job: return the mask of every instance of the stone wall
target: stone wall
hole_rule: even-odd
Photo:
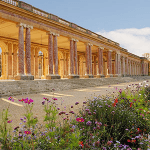
[[[41,80],[17,81],[1,81],[0,84],[0,96],[10,96],[26,94],[40,93],[45,92],[49,92],[53,89],[55,89],[55,91],[74,89],[90,87],[95,86],[109,85],[114,84],[127,82],[131,82],[143,80],[150,80],[150,76],[139,76],[135,77],[123,77],[103,78],[99,78],[81,79],[73,79],[47,80]]]

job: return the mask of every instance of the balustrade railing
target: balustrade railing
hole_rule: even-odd
[[[69,26],[76,29],[80,31],[88,34],[98,38],[102,40],[113,44],[119,46],[119,43],[118,43],[106,38],[91,31],[83,28],[73,23],[71,23],[63,19],[59,18],[59,17],[52,14],[50,14],[37,8],[33,7],[33,6],[21,1],[17,0],[0,0],[1,1],[8,3],[13,5],[24,9],[34,13],[36,14],[47,18],[58,22],[64,25]]]
[[[59,22],[67,26],[70,26],[70,22],[67,21],[63,19],[59,18]]]
[[[41,16],[46,17],[48,18],[49,14],[36,8],[33,8],[33,13],[37,14]]]
[[[18,6],[18,0],[0,0],[5,2],[11,4],[15,6]]]

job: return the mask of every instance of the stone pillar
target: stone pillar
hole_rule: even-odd
[[[118,55],[118,76],[121,76],[121,57],[119,52]]]
[[[71,38],[70,41],[70,70],[69,79],[78,78],[79,78],[78,71],[78,66],[77,59],[78,59],[77,56],[78,58],[77,53],[77,42],[79,41],[73,38]]]
[[[18,53],[18,74],[19,75],[15,76],[15,80],[26,80],[27,79],[24,73],[24,27],[26,27],[26,25],[22,23],[20,23],[19,26],[19,40],[18,38],[19,42],[19,43],[18,47],[19,45]]]
[[[86,76],[89,75],[89,45],[87,43],[86,48]]]
[[[59,36],[59,34],[55,34],[54,32],[53,38],[53,42],[54,46],[53,50],[55,51],[53,51],[54,57],[54,69],[55,79],[60,79],[60,75],[58,73],[58,53],[57,40],[57,36]]]
[[[118,54],[116,52],[115,57],[115,75],[113,76],[118,77]]]
[[[85,78],[93,78],[92,71],[92,53],[91,46],[93,46],[93,45],[89,43],[87,44],[86,45],[86,73]]]
[[[108,73],[107,71],[107,76],[105,77],[113,77],[112,72],[112,50],[108,50],[107,55],[107,69]]]
[[[14,78],[17,74],[17,45],[15,44],[13,44],[13,76]]]
[[[12,72],[13,67],[12,62],[12,43],[8,43],[8,79],[13,79]]]
[[[89,48],[89,74],[92,75],[92,52],[91,47],[92,45],[90,43]]]
[[[125,76],[125,57],[123,55],[123,76]]]
[[[77,41],[78,40],[74,41],[74,74],[77,75],[78,75],[78,68],[77,63],[78,65],[77,60]]]
[[[26,70],[26,74],[28,78],[28,80],[34,80],[34,76],[32,75],[31,74],[31,40],[30,29],[33,29],[33,26],[31,26],[27,25],[26,30],[26,34],[25,49],[25,55],[26,53],[25,58]]]
[[[52,33],[48,33],[48,63],[49,67],[48,68],[49,72],[48,70],[49,73],[46,77],[46,79],[52,79],[56,77],[54,77],[53,68],[53,50],[54,52],[53,47],[53,34]]]
[[[98,71],[97,78],[104,77],[103,72],[103,52],[104,48],[103,47],[99,47],[98,50]]]
[[[130,75],[129,74],[129,66],[128,61],[128,57],[126,57],[126,76]]]
[[[74,42],[72,38],[70,41],[70,75],[73,76],[74,74]]]
[[[48,61],[49,69],[48,67],[49,71],[49,73],[50,74],[46,75],[46,79],[50,80],[51,79],[59,79],[61,78],[59,74],[58,73],[58,51],[57,40],[57,36],[58,36],[60,35],[55,33],[51,32],[46,33],[48,34]]]

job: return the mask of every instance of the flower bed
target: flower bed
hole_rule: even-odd
[[[12,120],[8,113],[9,107],[1,112],[0,133],[0,137],[1,149],[19,149],[17,150],[40,149],[44,150],[53,149],[95,149],[106,150],[108,149],[115,150],[119,149],[124,150],[147,150],[150,145],[150,140],[147,138],[150,133],[150,87],[144,82],[143,84],[129,85],[125,90],[114,88],[116,92],[103,96],[95,97],[84,102],[82,108],[75,112],[74,108],[78,107],[79,103],[80,102],[76,102],[74,106],[70,106],[69,111],[66,111],[66,108],[63,107],[63,102],[60,107],[57,107],[56,102],[58,99],[54,97],[50,99],[44,97],[41,103],[45,112],[45,114],[42,125],[38,123],[38,118],[33,115],[32,109],[34,105],[34,101],[29,98],[18,100],[23,103],[26,111],[25,115],[20,118],[21,122],[19,126],[16,126],[12,131],[11,126]],[[13,102],[15,100],[11,97],[8,99]]]

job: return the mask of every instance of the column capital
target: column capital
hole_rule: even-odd
[[[93,44],[89,43],[85,43],[86,47],[88,45],[89,46],[93,46]]]
[[[69,38],[69,40],[72,40],[78,42],[80,41],[74,38]]]
[[[102,47],[97,47],[99,48],[103,50],[105,49]]]
[[[114,50],[107,50],[111,52]]]
[[[45,34],[49,35],[50,34],[55,36],[59,36],[59,34],[54,32],[49,31]]]
[[[27,28],[33,29],[33,26],[29,25],[26,25],[26,29]]]
[[[19,27],[23,27],[26,28],[27,25],[23,23],[19,23],[15,26]]]

